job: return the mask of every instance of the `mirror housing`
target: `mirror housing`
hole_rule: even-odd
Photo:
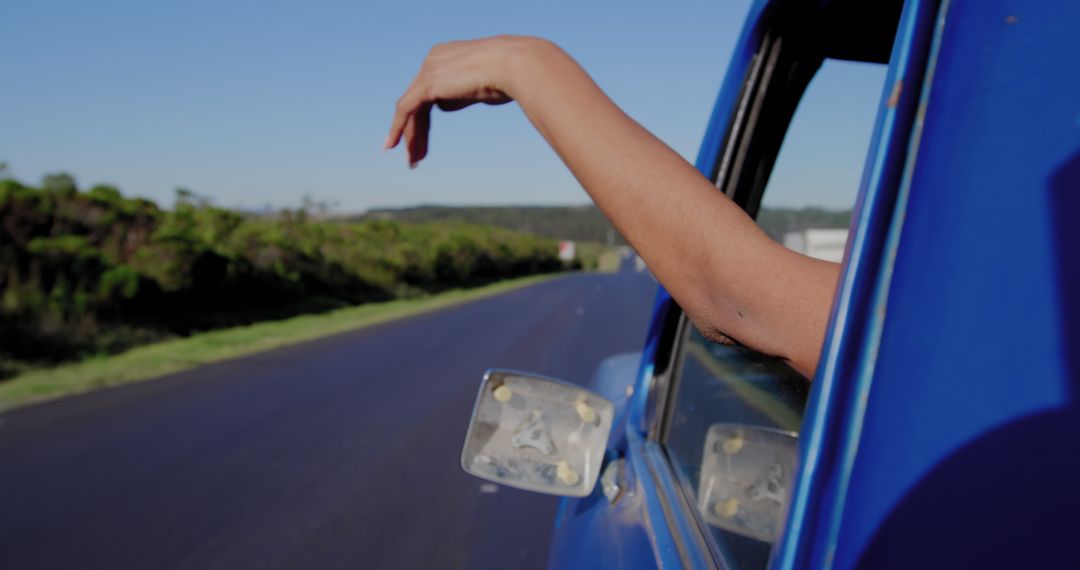
[[[710,426],[705,439],[697,497],[698,509],[705,521],[709,524],[734,533],[767,542],[773,542],[778,536],[783,523],[794,474],[797,436],[795,432],[737,424],[717,423]]]
[[[536,492],[582,498],[590,494],[596,483],[613,421],[614,409],[612,402],[583,388],[558,380],[528,373],[494,369],[485,372],[472,414],[461,457],[462,468],[468,473],[500,484]]]

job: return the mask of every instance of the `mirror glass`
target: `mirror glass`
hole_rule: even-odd
[[[581,497],[589,494],[595,486],[613,419],[614,407],[610,401],[587,390],[561,381],[536,375],[504,370],[490,370],[484,376],[471,419],[461,459],[462,467],[469,473],[507,486],[556,495]]]
[[[771,543],[780,530],[793,476],[797,437],[796,433],[781,430],[743,425],[718,423],[711,425],[707,433],[701,465],[701,475],[697,494],[699,511],[706,522],[730,532]]]

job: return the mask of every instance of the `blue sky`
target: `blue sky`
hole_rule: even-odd
[[[5,4],[0,30],[5,39],[4,88],[0,97],[0,158],[20,180],[36,181],[47,172],[70,171],[84,187],[103,181],[169,206],[175,187],[185,186],[227,207],[296,206],[304,196],[337,204],[340,211],[424,203],[465,204],[571,204],[589,199],[514,105],[435,115],[430,157],[414,171],[407,170],[403,153],[380,151],[394,102],[411,78],[427,50],[436,42],[504,33],[537,34],[556,41],[579,60],[618,104],[682,155],[693,158],[749,1],[654,2],[602,1],[493,2],[285,1],[86,2],[44,0]],[[780,205],[815,204],[838,207],[851,202],[881,89],[882,72],[853,64],[838,64],[817,80],[804,106],[818,110],[812,118],[801,111],[784,150],[767,201]]]

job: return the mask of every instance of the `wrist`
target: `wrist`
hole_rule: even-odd
[[[545,69],[550,68],[553,63],[560,59],[569,59],[568,55],[554,43],[546,39],[529,36],[507,36],[505,49],[501,50],[503,54],[499,64],[500,89],[513,99],[519,99],[520,95],[535,86],[537,77],[542,75]]]

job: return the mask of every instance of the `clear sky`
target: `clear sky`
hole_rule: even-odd
[[[381,152],[393,105],[432,44],[443,41],[505,33],[535,34],[551,38],[576,57],[618,104],[689,160],[693,158],[750,0],[670,1],[371,1],[108,1],[40,0],[5,3],[0,28],[5,45],[1,66],[5,79],[0,95],[0,158],[17,178],[34,183],[47,172],[67,171],[85,187],[102,181],[171,206],[175,187],[184,186],[227,207],[294,206],[305,196],[337,204],[340,211],[427,203],[460,204],[582,204],[589,199],[514,105],[435,115],[430,157],[410,172],[401,151]],[[880,93],[882,73],[848,64],[849,73],[811,93],[820,112],[784,144],[773,203],[845,206],[851,199]]]

